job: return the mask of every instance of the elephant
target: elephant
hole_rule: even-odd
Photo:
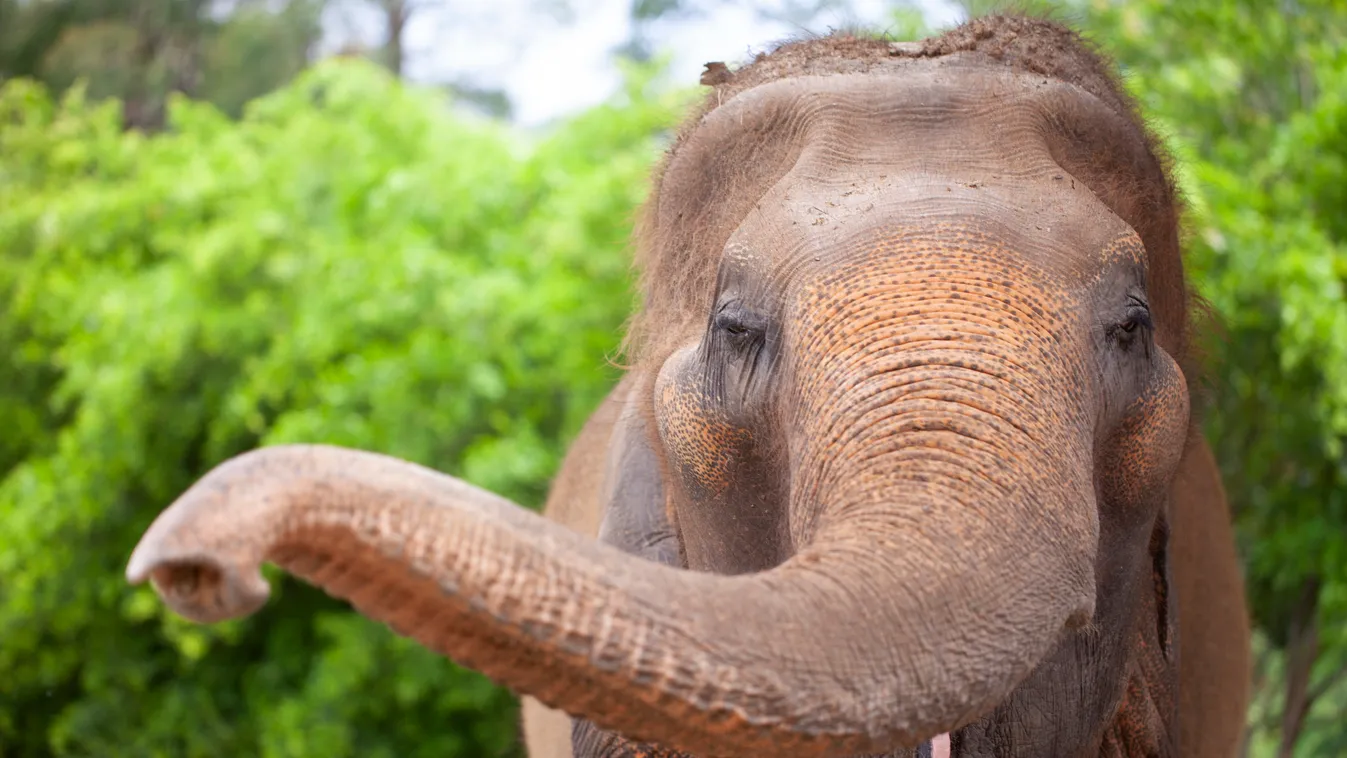
[[[1202,311],[1184,278],[1179,201],[1167,160],[1107,61],[1070,29],[1051,20],[1004,15],[979,18],[920,42],[900,43],[839,33],[786,43],[733,71],[715,64],[709,96],[666,151],[634,236],[642,302],[626,333],[627,372],[580,433],[555,480],[544,517],[456,478],[375,453],[319,445],[269,446],[219,464],[157,517],[129,558],[128,580],[151,582],[174,611],[203,623],[250,614],[267,600],[260,564],[268,561],[350,602],[358,611],[526,696],[524,733],[535,756],[1232,756],[1238,751],[1249,685],[1249,624],[1228,507],[1211,451],[1196,430],[1194,334]]]

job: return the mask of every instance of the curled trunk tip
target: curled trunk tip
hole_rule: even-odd
[[[277,536],[277,521],[267,518],[269,496],[283,495],[276,488],[275,468],[303,471],[301,464],[310,451],[301,447],[253,451],[217,466],[160,514],[141,538],[130,558],[124,576],[133,585],[149,580],[165,603],[178,614],[198,623],[212,623],[248,615],[263,607],[271,591],[261,572],[262,561],[271,559],[269,545]]]
[[[269,597],[270,587],[262,575],[258,564],[227,563],[213,556],[176,556],[164,547],[164,540],[152,530],[134,551],[126,572],[127,580],[133,584],[139,584],[149,579],[156,592],[172,610],[190,620],[200,623],[213,623],[248,615],[260,609]]]

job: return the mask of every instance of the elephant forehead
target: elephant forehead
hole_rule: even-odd
[[[1064,285],[1062,274],[1010,250],[1014,246],[995,231],[937,223],[917,229],[893,229],[847,241],[849,252],[843,260],[811,260],[789,290],[789,322],[815,328],[846,324],[860,330],[894,321],[906,322],[910,327],[959,324],[976,331],[980,326],[1009,338],[1018,333],[1055,331],[1070,323],[1083,293]]]
[[[809,76],[769,84],[747,91],[712,113],[669,168],[660,210],[663,222],[675,227],[691,218],[713,220],[690,209],[710,203],[715,217],[730,222],[713,255],[734,266],[795,266],[797,256],[827,260],[857,253],[849,241],[881,228],[942,224],[1002,235],[1008,243],[982,252],[1014,251],[1083,280],[1093,278],[1102,263],[1102,252],[1120,237],[1137,235],[1091,191],[1053,158],[1069,135],[1098,122],[1103,134],[1115,116],[1089,94],[1073,86],[1013,72],[934,64],[893,74]],[[716,243],[716,224],[707,224],[688,242],[696,246]],[[1070,130],[1060,125],[1065,119],[1077,125]]]

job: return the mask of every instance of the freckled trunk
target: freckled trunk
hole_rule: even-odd
[[[1055,363],[1028,369],[978,319],[941,315],[939,329],[913,327],[912,308],[943,307],[929,299],[910,307],[900,300],[927,287],[884,291],[894,302],[846,300],[858,313],[821,315],[795,370],[799,403],[793,418],[791,513],[811,515],[791,522],[796,553],[774,569],[735,576],[686,571],[637,558],[573,532],[459,480],[385,456],[327,447],[282,447],[256,451],[221,465],[186,492],[149,528],[127,567],[132,582],[150,577],[170,605],[192,619],[211,621],[252,612],[267,598],[258,564],[269,561],[352,602],[361,612],[518,691],[633,740],[704,756],[831,756],[889,752],[954,730],[1001,703],[1072,627],[1086,623],[1093,615],[1097,526],[1084,424]]]

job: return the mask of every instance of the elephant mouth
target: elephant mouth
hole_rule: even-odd
[[[936,737],[929,742],[924,744],[918,749],[917,758],[952,758],[952,754],[951,737],[949,733],[944,733]]]
[[[692,755],[675,749],[670,749],[654,744],[633,742],[615,733],[596,729],[591,723],[577,719],[572,722],[575,740],[572,744],[573,755],[594,758],[696,758]],[[916,747],[914,752],[911,748],[884,754],[895,758],[954,758],[953,745],[951,733],[943,733]]]

